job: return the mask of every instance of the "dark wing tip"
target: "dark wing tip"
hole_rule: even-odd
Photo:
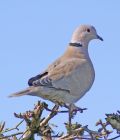
[[[31,86],[33,85],[33,81],[35,80],[35,77],[33,77],[28,80],[28,85]]]
[[[28,81],[28,85],[31,86],[33,86],[33,82],[37,80],[38,80],[44,76],[48,74],[48,72],[44,72],[44,73],[38,75],[29,79]]]

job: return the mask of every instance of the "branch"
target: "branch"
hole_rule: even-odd
[[[16,133],[9,135],[1,137],[0,138],[1,139],[9,138],[15,136],[23,134],[23,132],[20,132]]]
[[[8,140],[35,140],[34,135],[37,134],[43,140],[73,140],[77,139],[82,140],[114,140],[120,138],[120,111],[119,111],[115,114],[106,114],[107,118],[105,118],[105,122],[104,124],[102,120],[99,120],[95,125],[99,127],[97,131],[91,130],[88,127],[88,125],[83,126],[79,123],[71,123],[71,126],[69,126],[69,123],[64,123],[67,131],[67,133],[63,135],[63,131],[61,134],[55,134],[55,132],[51,126],[50,123],[51,119],[52,119],[60,113],[68,113],[68,111],[66,110],[59,110],[59,105],[55,105],[52,109],[49,109],[47,104],[43,102],[37,101],[39,102],[35,105],[33,110],[31,112],[30,110],[25,112],[26,113],[18,113],[20,114],[14,113],[15,117],[21,119],[21,120],[15,127],[7,129],[5,129],[5,122],[1,123],[0,124],[0,139]],[[26,128],[23,132],[19,132],[20,131],[19,128],[23,123],[23,120],[26,124]],[[114,132],[116,132],[113,130],[116,130],[117,133],[115,134],[118,135],[111,138],[110,139],[110,134]],[[44,116],[43,112],[48,111],[48,116]],[[10,132],[13,134],[8,135],[4,135],[8,132]],[[11,132],[14,130],[19,131],[14,133]],[[74,113],[73,111],[73,115],[76,115],[75,111]],[[111,128],[107,126],[112,126],[110,127],[113,129],[109,130]],[[69,131],[71,128],[71,133],[69,133]]]

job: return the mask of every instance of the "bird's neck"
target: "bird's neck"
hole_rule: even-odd
[[[65,56],[73,58],[72,57],[76,58],[74,57],[79,58],[80,58],[84,59],[89,58],[88,49],[88,47],[84,47],[84,46],[79,47],[71,46],[72,45],[68,46],[67,50],[65,54]]]

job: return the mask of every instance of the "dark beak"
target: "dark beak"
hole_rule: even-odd
[[[103,38],[98,35],[97,34],[97,39],[101,40],[102,42],[103,40]]]

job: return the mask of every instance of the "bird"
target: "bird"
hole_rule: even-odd
[[[57,59],[51,64],[41,73],[33,77],[28,80],[28,87],[25,89],[19,92],[10,95],[9,97],[17,97],[25,95],[37,96],[50,101],[56,104],[64,104],[74,106],[75,103],[79,100],[89,91],[92,86],[94,82],[95,76],[95,71],[91,60],[89,55],[88,48],[89,42],[94,39],[98,39],[102,41],[103,41],[103,38],[98,35],[96,30],[94,26],[90,25],[80,25],[80,26],[76,28],[72,35],[70,42],[67,46],[67,48],[63,55],[61,56]]]

